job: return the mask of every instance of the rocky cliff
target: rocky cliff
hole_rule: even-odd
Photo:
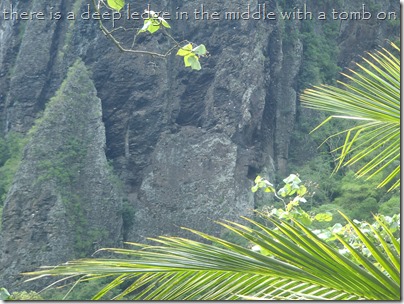
[[[78,16],[87,9],[87,2],[57,0],[47,4],[40,0],[26,1],[2,0],[0,4],[0,12],[11,7],[17,11],[42,11],[48,16],[61,11],[61,20],[0,20],[0,121],[2,136],[14,131],[26,134],[34,127],[20,166],[6,200],[3,213],[0,258],[0,285],[11,286],[17,272],[31,270],[40,265],[59,263],[102,246],[118,244],[121,240],[142,241],[148,236],[181,233],[180,226],[187,226],[217,235],[221,232],[210,221],[224,218],[233,220],[250,213],[256,204],[250,191],[251,181],[259,171],[274,177],[275,172],[286,173],[291,133],[295,127],[298,91],[308,44],[301,34],[303,23],[299,20],[171,20],[171,32],[179,39],[185,38],[207,45],[210,55],[202,61],[202,70],[198,72],[184,68],[180,59],[173,55],[163,60],[144,55],[138,56],[122,53],[101,33],[95,20],[86,20]],[[333,24],[337,54],[334,59],[337,65],[344,66],[362,52],[373,48],[394,32],[388,23],[372,19],[368,21],[349,20]],[[169,12],[186,11],[191,13],[201,5],[198,1],[167,1],[152,2],[156,9]],[[157,33],[155,38],[143,36],[138,41],[140,48],[162,51],[169,49],[169,42]],[[218,12],[244,10],[247,5],[242,1],[233,1],[225,6],[215,1],[206,0],[203,5],[210,10]],[[356,5],[355,1],[334,2],[307,1],[312,11],[330,10],[332,6],[350,8]],[[270,12],[304,5],[303,1],[260,1]],[[399,6],[393,1],[377,1],[381,8],[371,8],[398,12]],[[310,35],[325,35],[322,21],[314,20]],[[120,38],[132,42],[133,33],[122,32]],[[66,17],[68,12],[75,12],[77,17],[69,21]],[[141,12],[145,8],[135,3],[131,8]],[[112,164],[114,174],[107,168],[106,159]],[[258,1],[249,1],[251,7],[258,8]],[[80,235],[86,242],[77,242],[76,235]],[[73,65],[79,57],[84,62]],[[34,124],[38,117],[42,123]],[[87,232],[81,235],[78,228]]]
[[[15,180],[4,204],[4,216],[2,224],[2,254],[0,258],[1,272],[6,282],[17,282],[19,272],[29,269],[34,265],[47,265],[81,256],[89,255],[101,247],[119,245],[122,238],[122,200],[119,189],[105,155],[105,130],[102,120],[101,100],[96,96],[96,90],[83,63],[78,60],[68,72],[67,77],[55,95],[49,102],[41,118],[37,120],[29,135],[30,139],[25,148],[21,164],[15,176]]]

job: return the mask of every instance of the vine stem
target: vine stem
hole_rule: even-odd
[[[118,29],[108,30],[103,23],[101,18],[98,19],[100,29],[104,35],[109,39],[117,46],[119,50],[126,53],[130,53],[138,55],[149,55],[155,57],[162,58],[166,58],[173,50],[177,48],[181,48],[181,43],[188,41],[185,40],[180,42],[176,41],[164,28],[163,33],[173,41],[175,45],[169,49],[166,53],[160,53],[148,51],[141,50],[137,50],[130,48],[126,48],[122,46],[120,41],[112,34]],[[94,7],[96,12],[101,16],[100,8],[101,8],[100,4],[101,2],[105,4],[102,0],[98,2],[98,6],[96,0],[92,0]],[[137,33],[135,37],[136,39]],[[132,46],[133,48],[133,43]]]

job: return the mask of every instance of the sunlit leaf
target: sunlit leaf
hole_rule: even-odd
[[[298,176],[294,174],[290,174],[288,177],[283,180],[286,184],[293,183],[297,183],[297,184],[301,183],[301,181]]]
[[[8,291],[4,288],[0,288],[0,300],[3,301],[8,300],[10,299],[10,295]]]
[[[152,34],[157,31],[158,31],[160,27],[159,25],[152,24],[148,26],[147,31],[148,31]]]
[[[297,191],[297,194],[300,196],[304,196],[307,192],[307,188],[303,185],[301,185]]]
[[[108,6],[115,10],[119,12],[124,6],[125,5],[125,1],[123,0],[107,0],[107,2]]]
[[[191,54],[192,52],[192,44],[188,44],[183,47],[179,49],[176,55],[181,56],[187,56]]]
[[[207,51],[205,45],[202,44],[198,46],[193,49],[192,52],[196,54],[201,56],[205,55]]]
[[[185,57],[184,58],[184,59],[187,58],[187,60],[192,69],[196,70],[200,70],[201,68],[201,66],[199,60],[196,55],[192,54]]]
[[[161,17],[158,17],[158,19],[164,27],[168,28],[172,28],[171,27],[165,19]]]
[[[194,56],[192,53],[186,56],[184,56],[184,61],[185,67],[190,67],[191,65],[190,61],[189,63],[189,58],[192,56]]]
[[[259,189],[257,185],[254,185],[251,189],[251,190],[253,193],[257,192],[258,188]]]
[[[315,219],[316,220],[320,222],[327,222],[331,221],[333,217],[332,218],[332,213],[328,212],[324,213],[322,213],[316,214]]]
[[[150,19],[146,19],[145,18],[144,23],[143,27],[139,30],[139,34],[141,32],[146,32],[148,30],[149,26],[153,25],[152,24],[152,21]]]

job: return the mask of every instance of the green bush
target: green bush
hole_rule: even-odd
[[[401,210],[400,205],[400,198],[399,194],[395,194],[397,195],[391,197],[390,199],[385,202],[381,203],[378,210],[378,213],[390,216],[400,213]]]
[[[350,171],[342,178],[340,191],[334,201],[333,199],[333,204],[340,206],[345,210],[350,217],[359,220],[372,220],[372,213],[378,213],[378,203],[385,192],[376,190],[378,182],[373,180],[367,181],[355,177],[354,172]]]

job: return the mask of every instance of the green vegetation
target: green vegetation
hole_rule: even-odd
[[[277,220],[273,218],[266,218],[268,222],[277,228],[271,229],[253,220],[245,218],[252,227],[231,222],[219,223],[224,227],[250,242],[252,249],[248,249],[219,238],[187,229],[214,244],[212,245],[181,238],[163,237],[152,239],[157,245],[132,245],[142,247],[138,250],[128,249],[107,249],[112,253],[124,255],[123,259],[83,259],[27,274],[36,276],[83,275],[81,280],[91,280],[108,277],[112,279],[111,283],[96,294],[93,299],[101,299],[110,298],[108,292],[127,282],[129,286],[113,298],[118,300],[124,298],[148,300],[208,300],[265,299],[354,300],[362,299],[375,300],[398,300],[400,296],[400,269],[399,254],[400,246],[389,227],[378,217],[375,222],[381,230],[375,229],[373,225],[365,224],[368,230],[367,235],[362,232],[355,223],[346,218],[355,236],[355,240],[368,248],[366,256],[360,249],[355,249],[343,238],[337,235],[338,245],[350,253],[353,259],[346,257],[335,247],[318,237],[310,230],[295,220]],[[378,263],[379,267],[375,266],[371,261]]]
[[[299,177],[306,181],[306,185],[310,192],[310,198],[307,203],[302,206],[305,211],[320,212],[328,211],[332,213],[333,217],[341,220],[338,210],[343,212],[351,218],[359,220],[365,220],[369,221],[373,218],[372,214],[378,214],[391,215],[399,213],[400,199],[400,193],[398,189],[391,192],[377,191],[378,180],[370,180],[365,182],[361,179],[356,177],[353,171],[349,170],[332,174],[332,167],[324,161],[325,156],[317,156],[302,166],[292,165],[290,167],[292,172],[299,172]]]
[[[30,152],[36,160],[35,167],[37,179],[32,182],[38,188],[45,187],[50,184],[56,189],[64,208],[74,243],[74,252],[79,258],[92,254],[97,247],[96,243],[107,237],[108,232],[99,228],[92,228],[88,220],[88,208],[91,199],[87,194],[93,189],[85,189],[83,185],[88,177],[84,174],[90,169],[89,156],[94,148],[94,137],[96,133],[88,130],[89,126],[89,117],[101,118],[98,107],[92,104],[95,101],[88,97],[89,93],[95,90],[88,71],[79,59],[69,70],[66,78],[55,95],[48,103],[42,117],[37,120],[29,133],[33,139]],[[119,182],[113,173],[112,169],[105,164],[108,178],[117,186]]]
[[[181,238],[161,237],[153,240],[157,245],[128,244],[142,249],[106,249],[106,251],[126,257],[121,259],[88,259],[73,261],[55,268],[51,267],[29,274],[42,276],[83,275],[66,295],[51,289],[45,297],[51,299],[87,299],[92,294],[94,299],[139,300],[232,300],[243,299],[252,300],[267,299],[290,300],[357,300],[361,299],[374,300],[398,299],[400,295],[399,230],[400,216],[376,216],[374,223],[351,221],[341,213],[341,217],[349,223],[345,225],[338,223],[319,228],[314,223],[331,223],[332,215],[327,212],[321,214],[309,215],[299,206],[306,203],[304,196],[309,195],[307,188],[297,176],[292,174],[284,180],[284,187],[276,191],[272,183],[260,177],[256,178],[252,191],[262,190],[276,195],[285,205],[285,209],[273,209],[268,213],[260,213],[261,221],[244,218],[252,227],[231,222],[218,223],[235,235],[236,243],[187,229],[213,244],[211,245]],[[100,290],[95,296],[93,290]]]
[[[56,186],[66,210],[68,220],[75,239],[75,251],[79,257],[85,256],[93,252],[93,248],[92,243],[97,240],[103,234],[99,231],[93,231],[87,222],[84,206],[87,200],[77,193],[77,189],[80,188],[80,172],[84,167],[89,147],[88,140],[84,135],[82,131],[85,127],[85,117],[76,112],[87,109],[78,104],[83,100],[80,91],[84,92],[91,89],[91,81],[86,75],[87,71],[82,62],[77,61],[69,70],[66,78],[57,93],[48,103],[42,117],[37,120],[34,126],[30,131],[31,136],[35,136],[40,128],[48,130],[57,129],[61,119],[65,120],[64,129],[59,130],[52,135],[52,140],[59,143],[51,153],[48,152],[49,147],[40,145],[33,145],[33,152],[38,159],[37,163],[38,177],[34,184],[38,187],[42,187],[46,183],[53,182]],[[83,89],[75,92],[69,90],[68,86],[75,86],[78,82]],[[76,101],[74,104],[71,100]]]
[[[383,193],[377,190],[373,179],[365,182],[355,178],[353,171],[346,168],[331,176],[335,164],[338,170],[344,165],[352,165],[358,176],[368,175],[382,180],[380,187],[393,183],[389,190],[397,189],[400,185],[399,142],[400,116],[399,91],[400,87],[399,60],[384,50],[375,54],[348,77],[352,83],[340,83],[343,87],[323,86],[306,91],[302,97],[305,103],[315,109],[337,112],[339,118],[362,121],[363,124],[348,124],[348,129],[331,137],[335,142],[327,147],[317,156],[300,167],[312,180],[305,186],[296,173],[284,179],[281,189],[258,175],[251,191],[261,190],[272,194],[283,202],[283,208],[262,208],[257,219],[244,218],[245,224],[230,222],[218,223],[228,231],[221,239],[198,231],[185,229],[204,239],[204,243],[176,237],[162,237],[151,239],[157,245],[127,244],[141,249],[104,249],[103,251],[123,257],[111,259],[104,258],[75,260],[57,267],[49,267],[27,274],[38,278],[44,276],[81,276],[73,291],[50,289],[41,296],[31,292],[9,293],[5,289],[0,290],[0,299],[22,300],[26,299],[81,300],[91,298],[98,291],[92,299],[145,300],[256,300],[261,299],[286,300],[400,300],[400,231],[399,198],[396,192]],[[93,241],[107,236],[104,232],[90,229],[85,219],[82,198],[74,193],[78,183],[77,174],[87,153],[85,142],[80,138],[66,136],[62,151],[40,161],[38,167],[44,174],[36,181],[39,185],[51,181],[58,184],[74,230],[76,250],[84,256],[91,250]],[[304,61],[298,86],[303,87],[315,83],[331,83],[339,69],[335,60],[337,52],[335,40],[337,29],[334,23],[326,24],[321,35],[314,35],[312,24],[304,22],[300,32],[295,31],[305,44]],[[182,47],[177,44],[177,55],[184,57],[184,65],[198,71],[201,67],[198,59],[208,53],[203,45],[195,46],[191,42]],[[150,16],[137,33],[165,31],[171,26],[154,12],[150,11]],[[9,153],[11,145],[4,140],[0,145],[0,176],[8,163],[9,168],[18,168],[18,163],[9,162],[17,153]],[[126,202],[122,209],[125,230],[129,229],[133,223],[133,208]],[[0,191],[5,192],[15,171],[4,170],[4,185],[0,183]],[[107,0],[109,7],[117,12],[125,6],[125,0]],[[327,117],[325,127],[333,133],[336,126]],[[113,36],[104,27],[103,32],[113,40]],[[371,217],[371,212],[385,214]],[[336,142],[341,148],[332,149]],[[52,102],[58,103],[59,94]],[[317,195],[310,191],[315,188]],[[346,133],[342,141],[340,135]],[[360,162],[366,163],[356,168]],[[71,125],[76,123],[72,117]]]
[[[13,292],[8,299],[8,300],[13,301],[28,301],[26,300],[41,301],[45,299],[35,291],[31,291],[27,292],[28,291],[23,291],[21,292]]]
[[[278,191],[270,181],[258,176],[252,189],[272,193],[283,202],[285,208],[274,208],[260,211],[261,220],[245,218],[246,224],[227,221],[219,224],[248,243],[247,247],[205,233],[184,228],[202,238],[206,243],[175,237],[162,237],[150,239],[157,245],[128,244],[141,249],[103,249],[110,253],[122,255],[121,259],[98,258],[77,260],[55,267],[50,267],[27,274],[33,276],[32,280],[45,276],[81,276],[79,282],[110,278],[110,282],[95,295],[92,299],[193,300],[226,300],[249,299],[298,300],[400,300],[400,215],[387,216],[375,215],[373,223],[349,219],[343,212],[338,214],[347,224],[333,223],[333,214],[324,207],[340,206],[357,216],[375,209],[382,200],[384,210],[396,202],[394,195],[385,200],[370,183],[352,183],[352,174],[348,170],[346,175],[340,175],[341,186],[339,196],[325,191],[324,196],[330,198],[330,204],[316,206],[321,213],[308,212],[302,208],[312,194],[295,173],[283,180],[284,184]],[[399,110],[399,60],[387,50],[371,55],[373,61],[366,61],[373,71],[358,64],[359,72],[351,71],[353,76],[347,76],[355,84],[341,83],[342,87],[323,86],[306,91],[302,98],[306,104],[316,109],[332,111],[342,114],[344,119],[364,121],[339,134],[348,133],[341,147],[335,151],[341,155],[337,161],[337,169],[343,164],[350,152],[355,152],[346,162],[353,165],[360,160],[365,163],[359,171],[359,175],[369,173],[372,178],[387,173],[381,186],[393,181],[392,189],[398,187],[400,180],[382,161],[388,160],[387,164],[394,163],[401,154],[395,140],[400,131]],[[118,294],[110,295],[110,290],[115,291],[125,284]],[[323,175],[325,171],[319,171],[319,176]]]
[[[341,212],[342,207],[337,209],[338,203],[334,205],[321,205],[318,209],[312,208],[307,209],[303,207],[309,202],[305,198],[311,199],[312,195],[297,175],[293,174],[283,180],[284,186],[277,191],[273,184],[259,176],[256,179],[251,191],[255,192],[261,189],[268,193],[274,193],[275,197],[283,202],[285,208],[278,208],[267,206],[257,213],[263,214],[267,217],[275,217],[284,220],[292,220],[292,225],[294,220],[299,222],[309,229],[320,238],[324,240],[328,243],[334,242],[333,246],[338,248],[351,259],[350,252],[339,246],[335,242],[338,236],[350,242],[355,249],[360,249],[363,254],[369,254],[368,250],[359,240],[356,236],[352,235],[350,225],[342,225],[345,216]],[[357,196],[361,195],[364,201],[367,199],[366,192],[355,193],[355,187],[351,187],[345,192],[350,205],[344,207],[352,213],[351,206],[353,205],[356,210],[362,210],[365,215],[368,205],[364,204],[352,204],[352,201],[360,201]],[[398,237],[397,230],[400,225],[400,216],[399,211],[391,214],[392,216],[379,215],[378,217],[388,228],[393,233]],[[364,233],[368,232],[366,221],[358,221],[356,217],[354,221]],[[377,220],[372,226],[376,229],[380,229],[380,224]],[[373,195],[377,195],[378,191],[373,186]],[[369,217],[371,221],[374,217]],[[288,199],[288,203],[284,199]],[[347,177],[348,181],[351,178]],[[359,215],[359,218],[364,216]]]
[[[62,49],[58,51],[58,60],[62,60],[67,53],[69,52],[71,47],[73,43],[72,39],[73,37],[73,32],[76,24],[75,20],[69,20],[68,30],[67,31],[65,35]],[[77,16],[78,16],[80,11],[80,7],[82,3],[83,2],[79,0],[75,0],[73,6],[72,12]]]
[[[1,222],[3,207],[5,199],[13,181],[15,173],[16,173],[21,161],[23,150],[28,140],[28,138],[18,133],[10,132],[6,138],[0,138],[0,232],[1,230]]]
[[[339,24],[334,21],[322,21],[321,32],[314,32],[315,23],[310,20],[304,20],[301,24],[300,37],[303,44],[303,57],[302,64],[298,78],[298,89],[305,88],[311,85],[322,83],[330,84],[334,82],[337,75],[340,70],[339,66],[337,65],[338,51],[337,39],[339,32]]]
[[[4,288],[0,288],[0,300],[2,301],[6,300],[10,301],[14,301],[33,300],[45,300],[39,294],[33,291],[28,291],[30,292],[25,291],[19,292],[13,292],[10,296],[10,293]]]
[[[338,191],[337,196],[332,203],[344,210],[354,219],[363,220],[371,220],[372,216],[372,213],[379,213],[379,208],[383,199],[384,199],[390,195],[382,191],[376,190],[377,182],[368,182],[364,183],[362,180],[355,178],[355,175],[353,171],[349,171],[345,176],[341,178]]]
[[[364,165],[357,170],[357,176],[372,178],[383,170],[390,172],[377,187],[382,187],[392,183],[389,189],[399,188],[400,182],[400,165],[399,161],[400,155],[400,58],[385,49],[382,50],[369,55],[370,59],[362,58],[369,67],[362,64],[357,64],[359,71],[350,70],[351,75],[343,74],[351,83],[338,82],[344,87],[329,86],[325,85],[306,90],[301,97],[303,105],[315,109],[333,113],[333,115],[327,118],[320,126],[333,118],[353,120],[357,121],[358,125],[333,134],[333,137],[346,133],[343,145],[336,149],[339,154],[336,171],[343,165],[347,166],[356,165],[364,160]],[[392,43],[393,48],[399,52],[399,48]]]
[[[66,284],[62,286],[56,288],[52,288],[46,289],[40,293],[41,297],[45,300],[51,300],[56,301],[69,300],[73,301],[78,300],[91,300],[94,294],[94,291],[100,290],[110,281],[107,279],[101,279],[93,281],[85,281],[81,282],[75,286],[71,284]],[[118,289],[111,294],[118,294]]]
[[[138,29],[125,29],[122,27],[115,28],[115,21],[112,21],[112,29],[109,31],[101,17],[99,20],[99,25],[101,30],[105,35],[108,38],[123,52],[134,54],[145,54],[160,58],[165,58],[171,54],[173,50],[177,50],[177,55],[183,57],[185,67],[189,67],[194,70],[201,70],[201,65],[199,59],[207,55],[208,53],[205,46],[202,44],[199,45],[188,41],[189,40],[178,41],[166,31],[171,28],[171,27],[162,13],[153,11],[147,8],[142,15],[143,21],[143,26]],[[137,36],[144,33],[154,34],[158,32],[163,34],[173,46],[165,53],[158,53],[150,51],[139,50],[134,48]],[[101,10],[104,9],[119,13],[125,6],[125,0],[107,0],[107,6],[104,1],[97,0],[93,0],[93,7],[100,17],[102,14]],[[127,31],[128,30],[134,30],[134,38],[131,47],[126,48],[122,45],[128,44],[121,41],[120,42],[115,33],[119,29]]]
[[[3,205],[5,198],[13,180],[13,178],[19,166],[24,148],[28,140],[29,139],[18,133],[12,132],[7,135],[7,138],[0,138],[0,206]]]
[[[44,159],[39,164],[39,169],[45,174],[40,176],[38,182],[45,182],[48,180],[55,180],[57,184],[63,189],[68,185],[73,185],[79,175],[78,174],[83,165],[83,160],[87,153],[87,147],[83,138],[80,138],[76,135],[72,135],[68,138],[67,138],[62,150],[58,152],[50,159]]]

